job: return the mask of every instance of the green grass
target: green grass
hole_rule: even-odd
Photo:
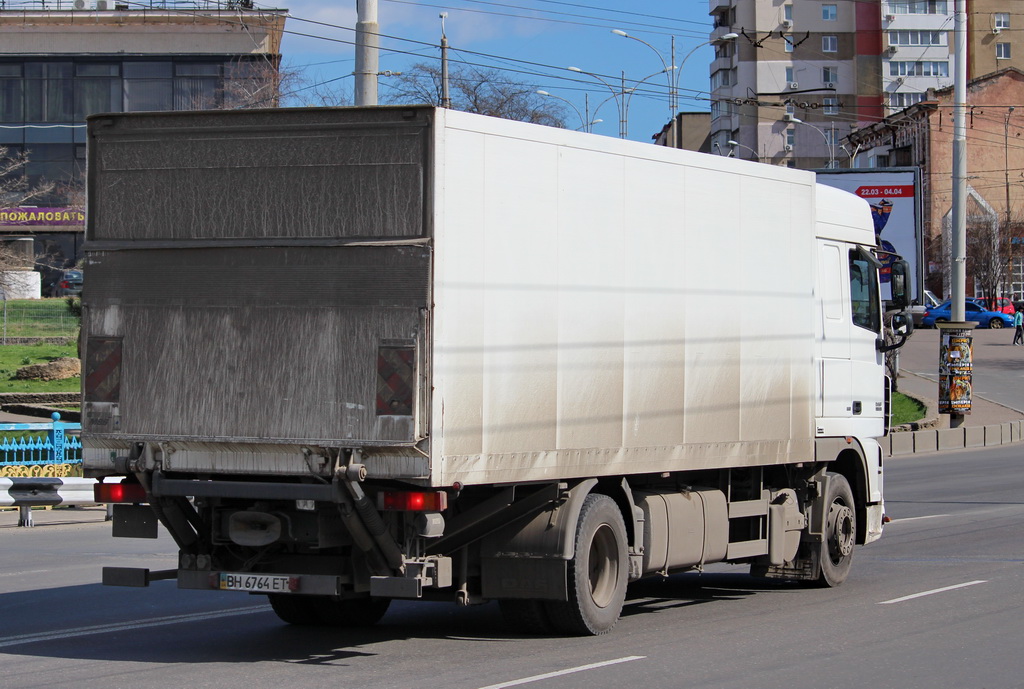
[[[67,345],[57,345],[40,343],[31,345],[12,345],[0,346],[0,392],[78,392],[81,388],[81,377],[53,381],[12,380],[17,369],[25,365],[47,362],[60,357],[77,357],[76,347],[74,343]]]
[[[894,392],[892,400],[892,416],[891,425],[896,426],[917,421],[923,419],[927,411],[926,407],[920,404],[918,401],[898,392]]]
[[[79,315],[71,310],[67,298],[52,298],[50,299],[16,300],[5,301],[0,309],[0,335],[7,337],[76,337],[79,326]]]

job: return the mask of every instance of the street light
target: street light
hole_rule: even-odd
[[[616,35],[631,39],[641,43],[652,49],[656,53],[663,65],[664,71],[668,76],[669,100],[669,107],[673,114],[678,110],[678,89],[679,79],[687,59],[700,48],[712,44],[730,41],[738,38],[739,34],[731,32],[714,39],[700,43],[687,53],[677,67],[675,63],[675,37],[671,36],[671,64],[667,63],[660,51],[648,42],[617,29],[610,31]]]
[[[674,63],[670,66],[665,60],[660,51],[648,42],[629,34],[624,31],[617,29],[613,29],[610,33],[639,42],[653,50],[659,58],[663,66],[663,71],[666,75],[667,79],[669,100],[669,107],[673,114],[675,113],[675,104],[672,71],[676,69]],[[674,59],[674,36],[673,38],[673,61]]]
[[[594,111],[595,116],[602,104],[614,98],[618,110],[620,127],[619,138],[626,139],[628,132],[628,108],[632,96],[641,85],[651,78],[663,73],[665,69],[648,75],[638,81],[629,90],[625,86],[625,73],[621,71],[620,87],[617,91],[610,83],[599,75],[586,71],[574,66],[568,66],[567,70],[593,77],[610,89],[611,96],[603,101]]]
[[[575,111],[581,122],[581,128],[588,132],[586,119],[579,110],[572,102],[565,98],[548,92],[544,90],[536,90],[535,93],[541,96],[553,98],[566,103]]]
[[[787,121],[807,126],[816,131],[823,136],[829,155],[829,164],[828,166],[830,169],[835,168],[835,158],[832,143],[824,132],[816,127],[791,115],[783,121]]]
[[[744,148],[750,151],[754,156],[756,161],[760,163],[760,157],[756,150],[751,147],[742,144],[734,140],[729,140],[726,144],[733,148],[737,147]]]

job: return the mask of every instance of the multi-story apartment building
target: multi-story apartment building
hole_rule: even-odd
[[[730,44],[721,44],[711,65],[712,141],[727,150],[731,140],[738,156],[802,168],[847,167],[854,161],[853,151],[841,149],[842,139],[855,127],[870,124],[923,100],[927,91],[952,85],[953,71],[954,0],[710,0],[714,39],[733,31],[741,36]],[[1024,50],[1011,23],[1020,19],[1000,0],[968,0],[968,33],[969,79],[1017,64]],[[886,162],[859,158],[860,164],[869,165]]]
[[[0,0],[0,145],[11,155],[27,154],[27,171],[30,184],[56,183],[55,192],[35,201],[46,208],[29,214],[5,213],[0,225],[0,234],[36,237],[36,254],[52,256],[51,262],[71,263],[80,255],[81,221],[71,222],[80,215],[59,212],[71,202],[65,190],[80,188],[85,162],[85,117],[93,113],[193,109],[204,107],[230,107],[235,103],[271,107],[277,104],[277,78],[286,10],[254,9],[251,0],[218,2],[161,0],[130,3],[105,0],[61,0],[37,1]],[[46,218],[61,218],[63,223],[48,223]]]

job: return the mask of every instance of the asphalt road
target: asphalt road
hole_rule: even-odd
[[[259,596],[177,590],[171,582],[158,582],[148,589],[105,588],[98,584],[101,565],[170,567],[173,545],[164,533],[157,541],[112,539],[101,508],[37,512],[35,529],[18,528],[16,512],[0,512],[0,688],[69,686],[87,688],[241,687],[378,689],[423,686],[468,689],[520,686],[544,688],[697,687],[733,688],[1020,687],[1024,677],[1022,598],[1024,461],[1020,445],[890,460],[886,474],[887,510],[892,519],[881,541],[858,550],[851,578],[838,590],[817,589],[753,579],[742,568],[725,566],[634,585],[623,618],[610,635],[596,638],[529,637],[507,632],[495,604],[466,608],[434,603],[396,603],[377,627],[361,631],[295,628],[282,624]]]

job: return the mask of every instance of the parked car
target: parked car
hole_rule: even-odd
[[[979,323],[980,327],[996,328],[1013,327],[1013,318],[1009,315],[999,312],[986,310],[978,303],[968,300],[965,304],[965,320]],[[922,327],[934,327],[936,323],[947,322],[951,321],[951,302],[947,301],[937,307],[927,310],[922,319]]]
[[[927,311],[940,305],[940,301],[930,290],[924,290],[922,299],[916,300],[907,310],[911,315],[914,327],[920,327],[924,316]]]
[[[996,311],[1013,316],[1017,310],[1014,304],[1008,297],[997,297],[993,298],[983,297],[968,298],[977,303],[983,307],[991,311]]]
[[[72,269],[62,270],[50,286],[50,296],[55,297],[80,296],[82,292],[84,276],[82,270]]]

